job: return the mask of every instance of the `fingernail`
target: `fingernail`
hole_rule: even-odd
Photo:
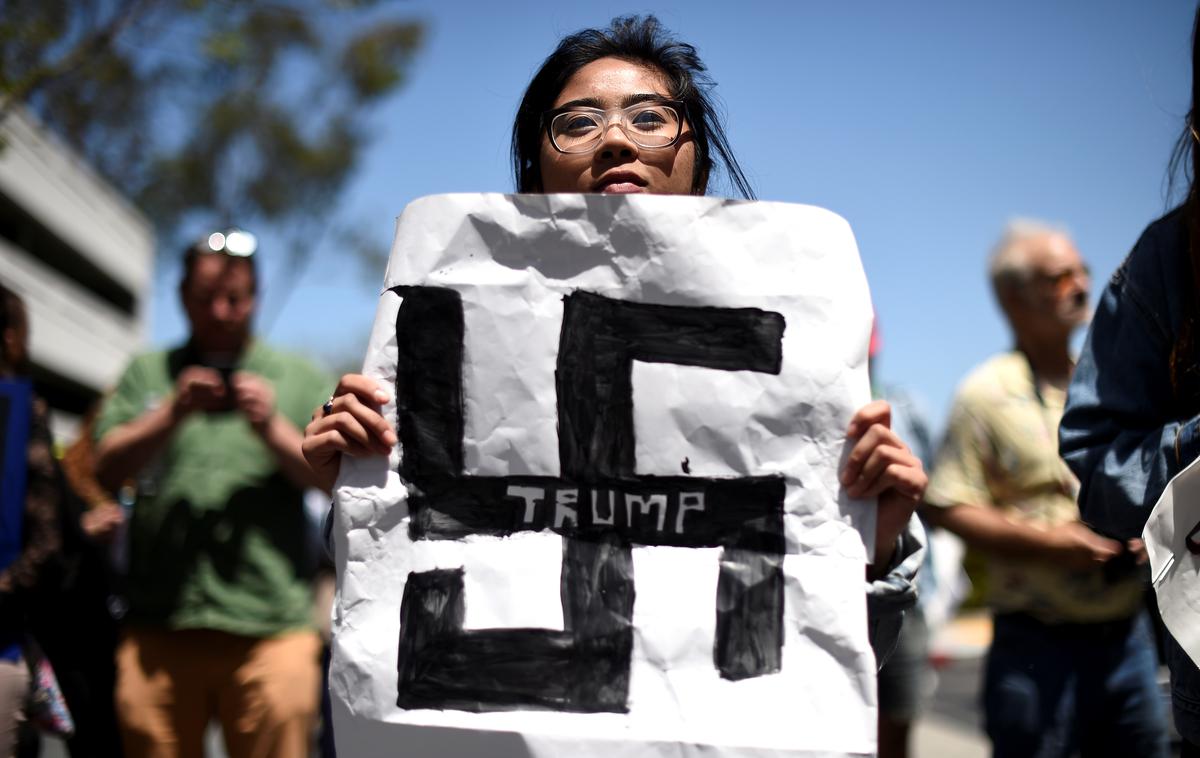
[[[383,435],[383,440],[390,446],[395,445],[397,441],[397,437],[395,433],[389,430]]]
[[[375,390],[374,397],[377,402],[384,403],[388,402],[390,399],[390,395],[382,390]]]

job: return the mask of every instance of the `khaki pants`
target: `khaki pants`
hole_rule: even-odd
[[[14,755],[17,739],[17,728],[24,719],[24,706],[29,687],[29,675],[28,668],[24,660],[20,658],[15,662],[0,659],[0,758],[10,758]]]
[[[316,632],[302,631],[271,638],[249,638],[211,630],[171,630],[133,627],[124,633],[117,651],[116,707],[128,758],[204,758],[203,735],[211,718],[219,718],[230,758],[299,758],[308,755],[321,683],[319,668],[319,644]]]

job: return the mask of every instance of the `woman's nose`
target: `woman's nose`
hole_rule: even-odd
[[[610,159],[616,157],[635,157],[640,153],[637,144],[627,135],[622,121],[614,121],[609,123],[596,150],[596,154],[603,159]]]

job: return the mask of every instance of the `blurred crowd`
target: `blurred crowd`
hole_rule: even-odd
[[[210,722],[218,721],[230,756],[333,755],[327,692],[331,567],[319,537],[330,483],[315,474],[301,452],[305,429],[336,383],[305,359],[270,346],[252,333],[260,278],[254,236],[232,228],[206,236],[185,250],[178,295],[190,328],[184,344],[138,355],[84,421],[77,441],[61,451],[51,438],[46,406],[29,377],[28,318],[20,295],[0,286],[0,454],[4,468],[0,553],[0,755],[37,755],[39,730],[62,736],[72,756],[200,756]],[[1196,755],[1200,736],[1200,672],[1160,623],[1149,588],[1141,526],[1168,480],[1200,454],[1200,199],[1193,185],[1183,206],[1151,225],[1094,304],[1092,274],[1066,229],[1022,219],[1002,231],[985,267],[1013,340],[963,378],[939,442],[903,391],[873,376],[882,341],[877,331],[871,349],[874,392],[891,403],[891,425],[931,474],[919,513],[930,537],[918,583],[920,600],[905,620],[897,646],[879,672],[879,753],[888,758],[910,754],[911,730],[931,696],[931,641],[966,594],[957,537],[985,566],[975,578],[993,621],[979,704],[994,756],[1166,756],[1174,727],[1184,755]],[[1180,146],[1186,160],[1200,161],[1192,115]],[[1156,675],[1170,665],[1175,712],[1166,709]],[[1091,323],[1081,356],[1071,354],[1072,336]]]
[[[6,437],[23,440],[24,452],[5,446],[13,469],[25,468],[22,540],[1,573],[0,754],[36,755],[36,726],[64,737],[73,756],[198,755],[211,719],[220,718],[230,755],[307,755],[315,744],[333,754],[329,730],[317,731],[328,637],[330,566],[317,538],[324,507],[306,508],[306,497],[327,504],[300,452],[301,431],[334,382],[304,359],[269,347],[251,334],[258,284],[255,237],[238,229],[208,236],[185,251],[179,296],[191,329],[185,345],[138,356],[84,422],[77,440],[57,459],[44,404],[29,387],[27,311],[18,295],[0,287],[0,331],[4,336],[0,367],[8,405],[28,401],[27,433]],[[50,671],[54,676],[43,684],[37,674]],[[22,707],[31,691],[38,701]]]

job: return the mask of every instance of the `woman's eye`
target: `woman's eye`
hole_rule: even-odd
[[[578,134],[594,128],[597,126],[595,118],[589,115],[583,114],[568,114],[563,117],[561,127],[563,131]]]
[[[667,124],[670,120],[667,115],[660,109],[648,109],[635,113],[631,119],[631,123],[643,129],[657,129]]]

